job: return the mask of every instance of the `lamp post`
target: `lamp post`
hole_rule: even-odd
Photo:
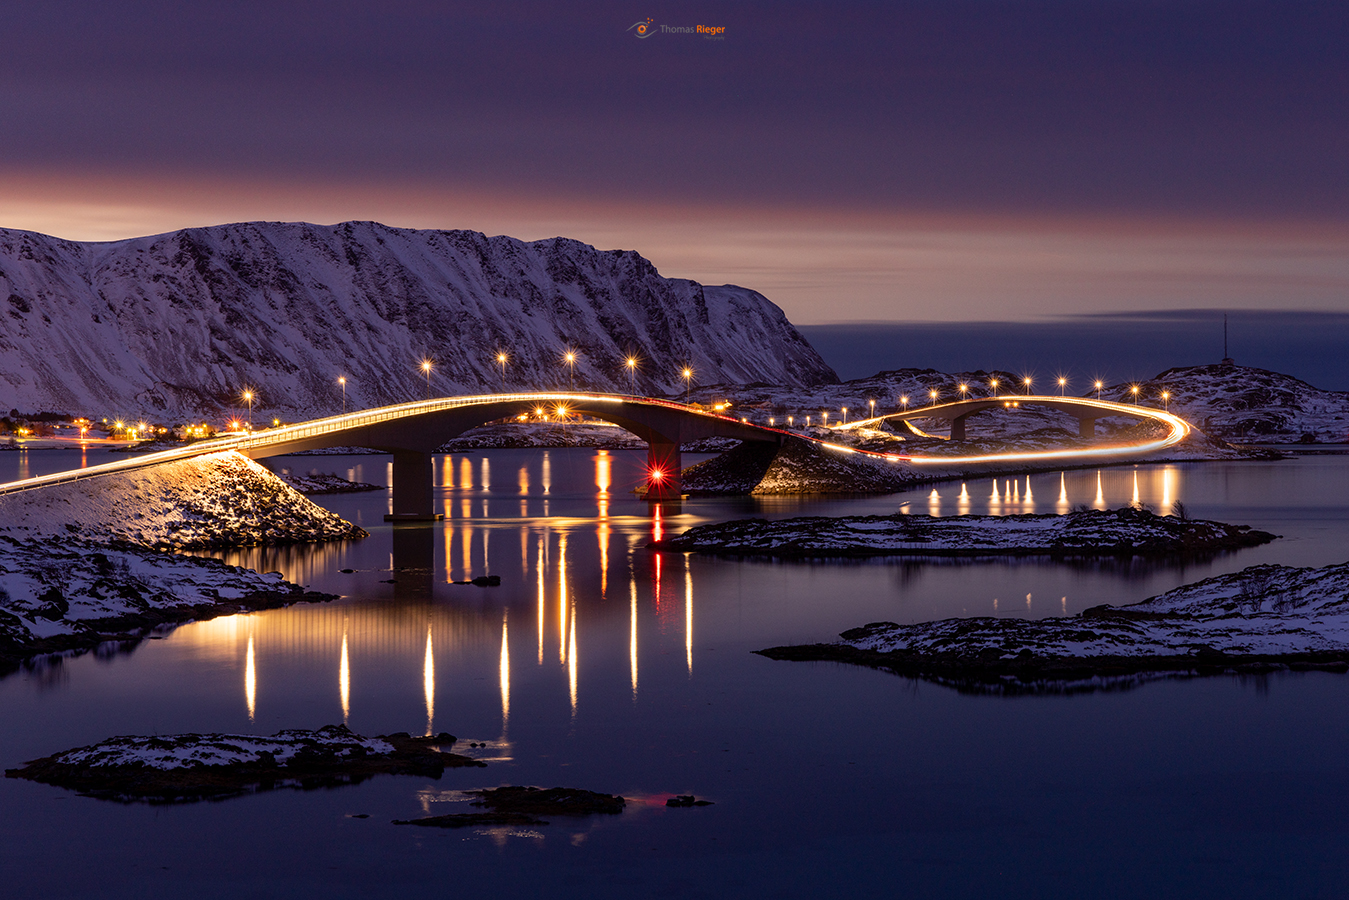
[[[686,405],[691,403],[691,379],[693,375],[693,370],[688,365],[682,369],[681,375],[686,382]]]
[[[1169,391],[1163,391],[1161,395],[1164,402],[1164,409],[1169,412],[1169,398],[1170,394]]]
[[[430,385],[430,379],[433,366],[433,362],[429,359],[423,359],[420,365],[421,371],[425,374],[426,382],[426,399],[430,399],[431,394]]]
[[[569,370],[569,379],[570,389],[574,391],[574,371],[577,355],[574,350],[568,349],[564,354],[563,359]]]
[[[341,389],[342,399],[342,412],[344,416],[346,412],[346,380],[345,376],[340,376],[337,380]]]
[[[875,399],[868,399],[869,411],[869,418],[875,418]]]
[[[842,423],[846,425],[847,421],[847,414],[848,408],[845,406],[841,407]]]
[[[995,397],[997,396],[997,390],[999,382],[998,378],[992,378],[989,383],[990,385],[992,396]]]
[[[964,383],[960,383],[958,387],[963,401],[966,397],[969,389],[968,384]]]
[[[1139,385],[1134,384],[1130,389],[1130,392],[1133,396],[1134,402],[1137,406],[1139,397],[1140,389]]]
[[[1025,376],[1023,379],[1023,384],[1025,388],[1026,395],[1030,396],[1030,392],[1032,384],[1032,378],[1029,376]]]
[[[500,367],[501,371],[501,389],[504,394],[506,385],[506,368],[509,357],[505,351],[499,351],[496,357],[496,360]]]
[[[635,397],[635,373],[638,361],[635,356],[629,356],[625,361],[629,381],[630,395]]]
[[[1096,391],[1098,402],[1101,398],[1101,393],[1103,386],[1103,382],[1100,380],[1096,380],[1094,383],[1094,387]]]
[[[940,392],[936,389],[929,390],[930,402],[930,406],[935,406]]]
[[[901,412],[907,412],[907,407],[909,403],[909,397],[905,395],[900,396]]]
[[[251,433],[252,427],[252,414],[254,394],[252,390],[246,388],[242,395],[248,406],[249,410],[248,419],[248,429]]]

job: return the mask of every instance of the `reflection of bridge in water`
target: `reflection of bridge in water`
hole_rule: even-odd
[[[889,419],[949,419],[952,440],[964,440],[968,416],[984,410],[1039,405],[1067,412],[1079,419],[1079,434],[1091,437],[1097,418],[1125,416],[1161,422],[1169,429],[1164,437],[1129,445],[963,456],[928,456],[864,451],[667,400],[592,393],[550,392],[445,398],[407,403],[270,429],[250,435],[219,438],[121,461],[0,485],[0,494],[146,467],[230,449],[255,459],[345,445],[357,445],[387,452],[393,456],[393,520],[435,520],[432,457],[437,448],[470,429],[493,421],[526,419],[532,416],[572,417],[587,416],[616,424],[647,443],[646,496],[656,501],[680,497],[681,443],[712,437],[774,443],[797,439],[894,463],[955,468],[967,464],[1024,464],[1085,462],[1142,455],[1179,444],[1191,427],[1177,416],[1148,407],[1082,398],[1042,396],[1007,396],[967,400],[889,414],[844,425],[853,429]]]

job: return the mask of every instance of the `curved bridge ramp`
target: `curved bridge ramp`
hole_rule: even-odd
[[[647,499],[676,499],[682,495],[680,444],[714,436],[780,446],[789,439],[814,445],[820,451],[861,455],[873,463],[955,469],[982,464],[1028,465],[1144,455],[1179,443],[1191,430],[1182,419],[1159,410],[1103,401],[1053,397],[985,398],[891,414],[848,424],[847,428],[857,428],[895,418],[948,418],[954,423],[975,412],[1013,400],[1023,403],[1050,401],[1047,405],[1068,409],[1081,419],[1124,414],[1163,421],[1170,427],[1166,437],[1134,445],[990,455],[927,457],[894,453],[876,453],[749,422],[668,400],[581,392],[536,392],[441,398],[401,404],[289,425],[246,435],[222,437],[114,462],[0,485],[1,494],[108,475],[228,450],[256,459],[321,448],[354,445],[383,451],[393,455],[393,520],[435,519],[431,457],[438,447],[470,429],[489,422],[532,415],[587,416],[611,422],[648,442]]]

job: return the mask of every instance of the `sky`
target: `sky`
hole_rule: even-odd
[[[1341,3],[952,0],[833,3],[692,3],[222,2],[74,1],[6,6],[0,89],[0,226],[101,241],[231,221],[376,219],[392,226],[471,229],[535,240],[560,234],[607,248],[637,249],[666,275],[753,287],[777,302],[797,324],[1090,322],[1180,310],[1349,313],[1349,10]],[[725,29],[709,36],[666,30],[700,26]]]

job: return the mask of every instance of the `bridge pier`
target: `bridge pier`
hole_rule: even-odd
[[[385,521],[406,522],[441,520],[444,516],[434,512],[434,486],[432,462],[432,454],[420,451],[396,450],[393,454],[393,512],[384,516]]]
[[[677,443],[653,441],[648,441],[647,480],[646,500],[678,500],[682,498],[682,485],[680,476],[682,471],[680,445]]]
[[[950,440],[957,441],[966,441],[966,420],[970,414],[966,414],[952,419],[951,426]]]
[[[1079,437],[1088,438],[1094,437],[1095,431],[1095,418],[1079,418]]]

